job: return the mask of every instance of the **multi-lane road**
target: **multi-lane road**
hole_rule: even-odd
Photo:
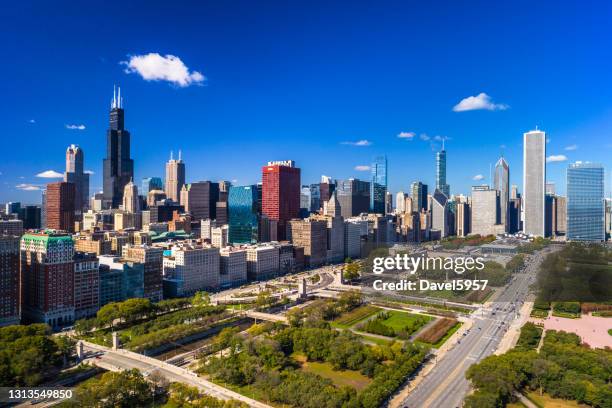
[[[529,285],[533,283],[539,266],[543,258],[543,254],[539,253],[531,256],[526,260],[526,266],[523,272],[515,274],[510,282],[504,287],[492,304],[473,313],[474,324],[445,355],[435,362],[434,367],[421,382],[408,396],[402,403],[400,407],[417,408],[454,408],[462,406],[463,400],[469,391],[470,385],[465,376],[467,369],[473,364],[494,353],[502,338],[517,315],[518,311],[529,293]]]

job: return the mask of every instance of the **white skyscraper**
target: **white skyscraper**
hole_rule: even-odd
[[[545,191],[546,169],[546,133],[538,130],[533,130],[524,134],[523,177],[523,198],[522,203],[523,229],[526,234],[537,236],[545,236]]]

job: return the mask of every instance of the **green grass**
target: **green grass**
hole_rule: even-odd
[[[382,322],[385,325],[393,329],[397,332],[402,330],[408,325],[416,321],[420,318],[424,319],[424,324],[420,325],[420,327],[424,326],[425,324],[433,319],[432,317],[423,315],[417,315],[405,312],[395,311],[388,311],[390,317]]]
[[[343,314],[336,319],[331,323],[332,327],[344,328],[348,328],[369,317],[380,311],[380,309],[374,306],[369,305],[365,305],[354,309],[352,311]]]
[[[318,375],[332,381],[336,387],[347,386],[359,391],[368,386],[372,380],[358,371],[350,370],[335,370],[330,363],[314,362],[307,361],[303,355],[295,353],[292,355],[295,360],[299,362],[303,371]]]
[[[580,404],[575,401],[554,398],[549,395],[545,393],[540,397],[539,392],[535,391],[533,392],[529,392],[526,396],[527,398],[539,407],[546,408],[578,408],[587,407],[586,405]]]
[[[545,318],[548,316],[549,312],[550,311],[538,309],[533,309],[531,312],[530,316],[532,317],[539,318]]]
[[[557,312],[553,311],[552,315],[556,317],[568,318],[573,319],[577,319],[581,317],[581,314],[579,313],[559,312]]]
[[[612,329],[609,329],[608,332],[609,335],[612,336]]]

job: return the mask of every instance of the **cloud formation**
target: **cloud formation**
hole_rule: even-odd
[[[487,110],[491,111],[498,110],[505,110],[509,108],[509,106],[505,104],[501,104],[493,103],[491,97],[485,93],[481,93],[475,96],[470,96],[463,99],[456,105],[451,109],[455,112],[459,112],[477,110]]]
[[[201,85],[206,79],[203,74],[195,70],[191,71],[188,68],[179,57],[168,54],[163,56],[158,53],[150,53],[143,55],[138,55],[130,56],[129,61],[123,61],[120,63],[126,66],[125,73],[138,73],[145,81],[166,81],[180,87],[186,87],[192,85]]]
[[[31,124],[35,124],[36,122],[36,120],[34,119],[30,119],[28,122]]]
[[[558,162],[562,162],[568,160],[567,156],[561,154],[559,155],[552,155],[547,157],[546,160],[547,163]]]
[[[401,132],[396,136],[399,138],[411,140],[415,137],[415,133],[413,132]]]
[[[16,185],[16,187],[17,189],[25,191],[36,191],[40,190],[40,187],[35,185],[29,184],[22,184],[24,183]]]
[[[578,149],[578,146],[575,144],[567,146],[563,149],[566,151],[574,151]]]
[[[344,145],[358,146],[360,147],[369,146],[372,144],[371,142],[365,139],[361,140],[355,141],[347,141],[340,143]]]
[[[87,174],[91,175],[95,174],[94,171],[90,170],[85,170],[84,173]]]
[[[73,130],[84,130],[86,129],[85,125],[81,124],[67,124],[65,125],[66,129]]]
[[[472,177],[474,178],[471,178],[475,181],[480,181],[484,179],[485,178],[482,174],[478,174]]]
[[[64,175],[60,173],[53,170],[47,170],[37,174],[36,177],[43,178],[62,178],[63,176]]]
[[[358,165],[354,167],[354,170],[359,171],[368,171],[372,168],[370,166],[366,165]]]
[[[428,141],[430,140],[430,136],[429,136],[425,133],[421,133],[420,135],[420,139],[424,141]]]

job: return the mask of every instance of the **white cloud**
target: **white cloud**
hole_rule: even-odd
[[[73,130],[85,130],[85,125],[81,124],[67,124],[64,126],[68,129]]]
[[[567,156],[561,154],[559,155],[552,155],[547,157],[546,160],[547,163],[556,162],[562,162],[568,160]]]
[[[84,173],[87,174],[91,175],[95,174],[94,171],[90,170],[85,170]]]
[[[497,110],[505,110],[509,108],[509,106],[505,104],[499,104],[493,103],[490,96],[485,93],[481,93],[476,96],[470,96],[463,99],[456,105],[451,109],[456,112],[459,112],[475,110],[488,110],[492,111]]]
[[[199,71],[190,71],[180,58],[169,54],[162,56],[158,53],[148,53],[150,54],[130,56],[129,61],[122,61],[121,64],[126,65],[125,73],[138,73],[145,81],[167,81],[180,87],[186,87],[194,84],[201,85],[206,79]]]
[[[423,133],[421,134],[420,135],[420,139],[424,141],[428,141],[430,140],[430,136],[426,135],[428,134]]]
[[[500,144],[500,149],[505,149],[508,147],[504,144],[502,144],[501,146]]]
[[[370,146],[372,143],[369,141],[365,139],[361,140],[355,141],[354,142],[350,141],[342,142],[341,144],[345,145],[358,146],[362,147],[366,146]]]
[[[474,178],[471,178],[475,181],[480,181],[484,179],[485,178],[482,174],[478,174],[472,177]]]
[[[30,119],[28,122],[31,124],[35,124],[36,122],[36,120],[34,119]]]
[[[550,143],[551,139],[550,138],[546,138],[546,142],[547,144]]]
[[[40,190],[40,187],[35,185],[29,184],[18,184],[16,187],[17,189],[25,191],[36,191]]]
[[[413,132],[401,132],[396,136],[399,138],[401,138],[411,140],[415,137],[415,133]]]
[[[359,171],[368,171],[372,168],[370,166],[366,165],[358,165],[354,167],[354,170]]]
[[[53,170],[47,170],[37,174],[36,177],[43,178],[62,178],[63,176],[64,175]]]
[[[564,150],[569,151],[573,151],[578,149],[578,146],[575,144],[567,146],[564,149]]]

